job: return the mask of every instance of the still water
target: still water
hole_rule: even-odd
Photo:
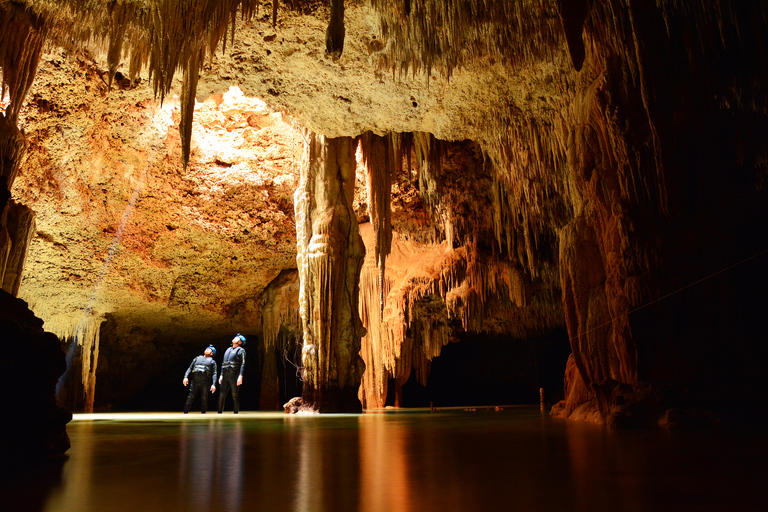
[[[768,510],[768,441],[764,434],[724,432],[608,431],[601,427],[552,419],[531,407],[496,410],[406,411],[344,415],[289,416],[282,413],[210,414],[141,414],[77,415],[68,428],[72,446],[60,468],[16,483],[3,502],[14,510],[103,512],[120,511],[297,511],[301,512],[362,511],[721,511]]]

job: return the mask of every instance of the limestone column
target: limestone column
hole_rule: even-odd
[[[352,205],[355,175],[355,139],[347,137],[331,138],[309,132],[305,136],[305,148],[302,160],[300,183],[294,197],[297,234],[297,263],[300,279],[299,304],[304,334],[304,345],[302,351],[303,377],[303,402],[321,412],[358,412],[363,409],[357,397],[364,366],[360,353],[361,339],[365,332],[360,319],[358,307],[360,275],[365,252]]]

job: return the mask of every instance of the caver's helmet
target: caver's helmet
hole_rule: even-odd
[[[242,334],[238,333],[235,337],[235,338],[240,340],[243,345],[245,345],[246,339]]]
[[[204,352],[210,349],[212,352],[212,356],[215,356],[216,354],[216,349],[214,346],[210,345],[205,349],[205,351]]]

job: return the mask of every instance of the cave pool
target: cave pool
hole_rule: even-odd
[[[381,511],[727,511],[768,510],[768,443],[765,433],[721,431],[619,431],[551,418],[536,407],[506,407],[502,408],[390,410],[353,415],[288,415],[278,412],[208,414],[154,413],[77,414],[68,426],[72,446],[61,462],[11,484],[5,480],[4,510],[104,512],[121,511],[296,511],[300,512]]]

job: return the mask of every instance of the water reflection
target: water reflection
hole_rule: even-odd
[[[295,484],[291,510],[299,512],[350,511],[358,510],[360,479],[359,446],[356,416],[341,416],[324,418],[300,417],[286,417],[287,434],[290,440],[287,456],[295,462]]]
[[[382,414],[372,414],[359,417],[361,445],[361,494],[360,501],[362,510],[366,512],[375,512],[389,510],[403,512],[411,512],[412,492],[410,485],[409,459],[406,441],[408,431],[401,425],[387,425]]]
[[[541,511],[561,510],[598,512],[603,511],[768,510],[768,496],[761,491],[768,478],[765,462],[768,446],[765,435],[744,436],[713,432],[611,432],[595,426],[557,421],[530,409],[498,412],[406,412],[354,415],[288,416],[278,413],[241,414],[237,417],[181,418],[181,414],[153,418],[137,415],[102,421],[73,421],[68,428],[72,445],[59,481],[28,480],[28,488],[10,489],[16,501],[0,498],[1,510],[104,512],[135,510],[143,512],[264,510],[304,512]]]
[[[244,435],[241,423],[221,423],[217,421],[185,423],[181,423],[179,435],[180,446],[178,495],[184,497],[185,505],[196,511],[205,512],[216,510],[240,510],[242,500],[243,456]]]

